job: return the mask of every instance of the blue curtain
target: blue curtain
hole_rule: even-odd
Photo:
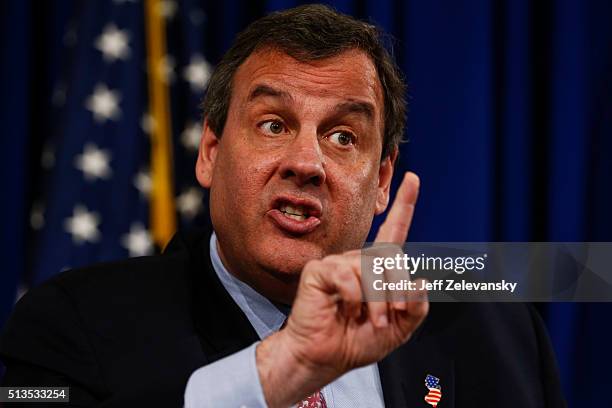
[[[612,16],[612,3],[605,0],[510,0],[346,1],[327,2],[342,11],[378,24],[395,37],[394,53],[406,76],[409,89],[408,143],[402,145],[398,174],[409,169],[421,175],[422,190],[410,239],[414,241],[612,241]],[[2,254],[6,265],[0,276],[0,323],[10,312],[19,284],[28,285],[39,280],[27,260],[41,251],[30,221],[32,209],[45,185],[40,163],[49,130],[64,126],[50,107],[53,91],[66,63],[66,30],[97,2],[42,2],[14,0],[1,4],[2,107],[0,117],[3,128],[1,162],[7,192],[2,201]],[[570,406],[612,406],[612,394],[597,390],[599,385],[612,383],[612,354],[605,349],[612,341],[612,330],[606,325],[612,309],[609,304],[545,304],[541,305],[558,358],[564,389]],[[169,26],[169,34],[198,48],[210,63],[215,63],[240,29],[264,13],[301,4],[297,1],[246,1],[230,0],[221,2],[203,1],[175,1],[178,11]],[[185,120],[194,110],[175,91],[172,106]],[[197,19],[204,25],[195,32],[188,23]]]

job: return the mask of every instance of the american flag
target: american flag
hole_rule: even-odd
[[[425,385],[429,390],[428,394],[424,398],[427,403],[431,405],[435,408],[441,399],[442,395],[441,386],[439,385],[440,379],[428,374],[425,379]]]
[[[152,254],[164,244],[176,227],[199,222],[204,213],[205,193],[194,178],[194,167],[201,133],[200,104],[212,69],[203,54],[206,16],[195,1],[148,0],[79,1],[78,12],[65,30],[61,74],[57,79],[51,104],[54,114],[41,159],[40,189],[31,210],[30,283],[36,284],[63,270],[101,261]],[[151,222],[152,208],[156,191],[166,192],[166,229],[156,235]],[[165,137],[165,151],[158,150],[160,137]],[[168,167],[159,174],[159,163]],[[156,188],[161,182],[166,190]],[[160,160],[153,159],[160,152]]]

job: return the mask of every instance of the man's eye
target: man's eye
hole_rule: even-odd
[[[262,130],[267,133],[276,134],[281,134],[284,130],[284,126],[281,121],[273,120],[268,120],[270,121],[263,122],[261,125]]]
[[[334,143],[344,146],[351,144],[354,140],[352,135],[347,132],[339,131],[332,133],[329,137],[329,139]]]

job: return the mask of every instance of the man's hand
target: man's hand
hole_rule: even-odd
[[[429,309],[425,293],[416,301],[362,302],[361,269],[360,251],[356,250],[339,255],[334,255],[307,263],[302,272],[296,298],[285,328],[264,340],[257,348],[257,366],[265,397],[269,407],[288,406],[302,399],[352,369],[379,361],[396,348],[405,342],[424,319]],[[419,179],[414,173],[406,173],[389,214],[378,232],[376,242],[391,243],[401,246],[405,242],[411,222],[418,193]]]

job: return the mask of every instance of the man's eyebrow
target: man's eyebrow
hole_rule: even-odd
[[[375,109],[373,104],[369,102],[358,100],[347,100],[335,106],[333,110],[334,115],[341,116],[353,113],[357,113],[366,116],[369,121],[373,120],[375,116]],[[250,102],[260,97],[273,97],[289,101],[293,100],[292,94],[265,84],[260,84],[255,86],[248,96],[247,101]]]
[[[247,101],[250,102],[259,97],[266,97],[264,96],[272,97],[276,97],[281,99],[290,100],[292,99],[291,95],[287,92],[282,90],[277,89],[268,85],[260,84],[255,87],[248,95]]]
[[[373,120],[375,115],[374,114],[375,110],[373,104],[368,102],[355,100],[348,100],[350,101],[343,102],[337,105],[334,109],[335,114],[340,116],[352,113],[362,114],[366,116],[368,120]]]

